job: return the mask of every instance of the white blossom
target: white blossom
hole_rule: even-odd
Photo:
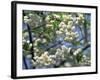
[[[83,49],[79,48],[72,54],[75,55],[79,54],[82,50]]]
[[[69,47],[67,52],[70,53],[71,49],[70,47]]]
[[[71,25],[67,25],[67,30],[71,30],[72,26]]]
[[[53,27],[53,24],[46,24],[47,29],[48,28]]]
[[[29,47],[32,47],[32,44],[30,42]]]
[[[62,21],[59,25],[59,28],[63,27],[64,29],[67,25],[63,22]]]
[[[60,31],[56,31],[57,36],[58,35],[61,35],[63,33]]]
[[[42,40],[42,43],[46,43],[47,41],[44,37]]]
[[[59,19],[60,19],[60,16],[56,14],[53,14],[54,18]]]
[[[50,21],[50,16],[49,15],[44,19],[48,22]]]
[[[39,44],[36,42],[35,41],[33,45],[36,46]]]
[[[39,49],[35,47],[34,46],[34,51],[37,52],[39,52]]]
[[[38,38],[34,41],[37,43],[37,42],[41,42],[41,40],[42,39]]]
[[[28,39],[27,41],[28,45],[30,42]]]
[[[54,23],[56,21],[54,20],[50,20],[50,23]]]
[[[72,26],[73,25],[73,21],[68,21],[68,25]]]
[[[64,30],[64,28],[60,28],[59,31],[63,32]]]
[[[71,26],[73,27],[70,29],[75,30],[75,26]]]
[[[66,15],[62,15],[64,23],[65,21],[66,23],[69,19],[70,18]]]

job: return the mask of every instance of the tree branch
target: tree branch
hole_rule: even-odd
[[[23,56],[23,60],[25,67],[25,69],[28,69],[27,63],[26,62],[24,54]]]

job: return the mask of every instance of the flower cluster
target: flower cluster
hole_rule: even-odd
[[[30,14],[32,13],[28,14],[27,16],[24,16],[24,22],[28,24],[30,27],[35,28],[33,27],[37,27],[41,24],[42,20],[41,17],[37,16],[39,15],[34,14]]]
[[[37,67],[35,68],[40,68],[49,67],[60,66],[60,63],[65,60],[67,59],[65,58],[69,57],[67,56],[71,54],[70,53],[71,48],[67,48],[66,46],[62,45],[61,48],[57,48],[55,54],[54,55],[50,55],[48,51],[46,51],[39,56],[36,55],[34,58],[36,60],[32,60],[33,66]]]
[[[53,60],[49,57],[49,53],[46,51],[42,54],[40,55],[42,56],[36,56],[34,57],[35,61],[33,60],[32,59],[33,66],[36,66],[36,68],[42,68],[47,67],[51,67],[52,63],[53,65]]]
[[[76,24],[79,25],[83,24],[84,23],[84,19],[85,19],[83,14],[82,13],[78,14],[78,17],[76,19]]]
[[[73,31],[75,30],[75,26],[73,25],[73,21],[68,21],[68,24],[65,24],[65,22],[61,22],[59,25],[59,30],[56,31],[56,34],[62,36],[63,36],[64,40],[70,42],[74,41],[79,37],[78,32]]]
[[[82,50],[83,49],[79,48],[75,51],[74,51],[73,55],[75,55],[75,56],[81,52]]]

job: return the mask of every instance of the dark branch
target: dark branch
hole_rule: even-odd
[[[25,69],[28,69],[27,63],[26,62],[24,54],[23,56],[23,60],[25,67]]]
[[[32,52],[34,52],[33,45],[32,35],[30,26],[27,24],[27,27],[29,35],[29,40],[32,45],[31,49],[30,50],[31,53],[30,54],[32,55],[32,59],[34,57],[34,53]]]
[[[58,45],[59,44],[61,44],[61,41],[59,41],[50,46],[46,48],[46,51],[50,50],[50,48],[52,48]]]
[[[90,43],[86,44],[88,45],[84,45],[86,46],[82,48],[82,51],[86,50],[87,48],[91,47]]]

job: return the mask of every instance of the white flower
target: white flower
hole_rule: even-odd
[[[38,56],[34,57],[34,58],[39,65],[36,66],[39,67],[41,65],[47,66],[51,64],[53,64],[54,61],[52,60],[53,59],[48,56],[48,52],[47,51],[45,52],[39,57]]]
[[[54,18],[59,19],[60,19],[60,16],[56,14],[53,14]]]
[[[40,58],[37,56],[34,57],[35,61],[36,60]]]
[[[62,52],[61,49],[58,48],[56,51],[55,55],[57,56],[61,56]]]
[[[76,51],[72,54],[76,56],[78,53],[78,51]]]
[[[45,67],[46,66],[50,65],[50,63],[44,63]]]
[[[69,32],[64,33],[67,35],[65,36],[70,36],[72,34]]]
[[[58,48],[57,51],[58,52],[60,53],[61,51],[62,50]]]
[[[64,29],[65,34],[67,32],[69,31],[66,29]]]
[[[46,24],[47,29],[48,28],[53,27],[53,24]]]
[[[67,25],[67,30],[70,31],[72,27],[71,25]]]
[[[62,60],[65,60],[66,59],[64,54],[62,54],[61,57]]]
[[[36,62],[33,60],[31,60],[31,61],[34,67],[35,65],[36,67]]]
[[[35,16],[31,13],[30,12],[29,17]]]
[[[64,22],[68,21],[68,16],[66,15],[62,15],[63,19]]]
[[[69,41],[69,38],[67,37],[64,38],[65,41]]]
[[[28,32],[26,32],[23,34],[24,36],[25,37],[29,36]]]
[[[67,16],[70,18],[73,16],[71,14]]]
[[[50,21],[50,16],[49,15],[44,19],[48,22]]]
[[[38,27],[36,26],[40,25],[41,21],[41,17],[35,14],[30,13],[29,15],[29,19],[24,19],[26,20],[26,24],[27,22],[31,28],[34,27]]]
[[[44,55],[48,55],[49,54],[47,50],[46,52],[45,50]]]
[[[63,18],[66,19],[69,17],[66,15],[62,15]]]
[[[59,28],[63,27],[64,29],[67,25],[63,22],[62,21],[59,25]]]
[[[84,19],[84,15],[83,14],[79,14],[80,19]]]
[[[47,40],[43,38],[42,43],[46,43],[47,41]]]
[[[57,57],[55,55],[51,55],[49,56],[51,59],[55,59]]]
[[[39,52],[39,49],[35,47],[34,46],[34,51],[37,52]]]
[[[72,26],[73,25],[73,21],[68,21],[68,25]]]
[[[86,55],[83,55],[83,57],[86,61],[87,56],[86,58]]]
[[[50,23],[54,23],[56,21],[54,20],[50,20]]]
[[[60,28],[60,31],[64,31],[64,29],[62,28]]]
[[[32,47],[32,44],[30,42],[29,47]]]
[[[76,35],[75,32],[70,32],[71,36],[75,36]]]
[[[34,56],[38,56],[38,52],[35,52],[34,50]]]
[[[79,14],[76,21],[76,24],[80,24],[84,23],[84,15],[83,14]]]
[[[60,31],[56,31],[56,34],[61,35],[63,33]]]
[[[69,40],[72,41],[73,39],[73,37],[69,37]]]
[[[27,43],[30,43],[29,39],[28,41],[27,39]]]
[[[44,61],[48,60],[49,56],[48,57],[48,52],[45,52],[39,57],[43,58]]]
[[[28,16],[24,16],[24,19],[28,19]]]
[[[83,50],[80,48],[78,48],[77,51],[80,52]]]
[[[83,49],[79,48],[72,54],[75,55],[79,54],[82,50]]]
[[[39,38],[34,41],[39,42],[42,40]]]
[[[83,23],[86,21],[82,20],[82,24]]]
[[[75,26],[71,26],[73,27],[70,29],[75,30]]]
[[[79,22],[77,19],[75,23],[78,24]]]
[[[28,19],[28,16],[24,16],[24,22],[27,23],[31,20]]]
[[[70,53],[71,49],[70,47],[69,47],[67,52]]]
[[[79,17],[77,17],[77,21],[80,21],[82,19]]]
[[[35,46],[39,45],[38,44],[35,40],[34,45]]]

